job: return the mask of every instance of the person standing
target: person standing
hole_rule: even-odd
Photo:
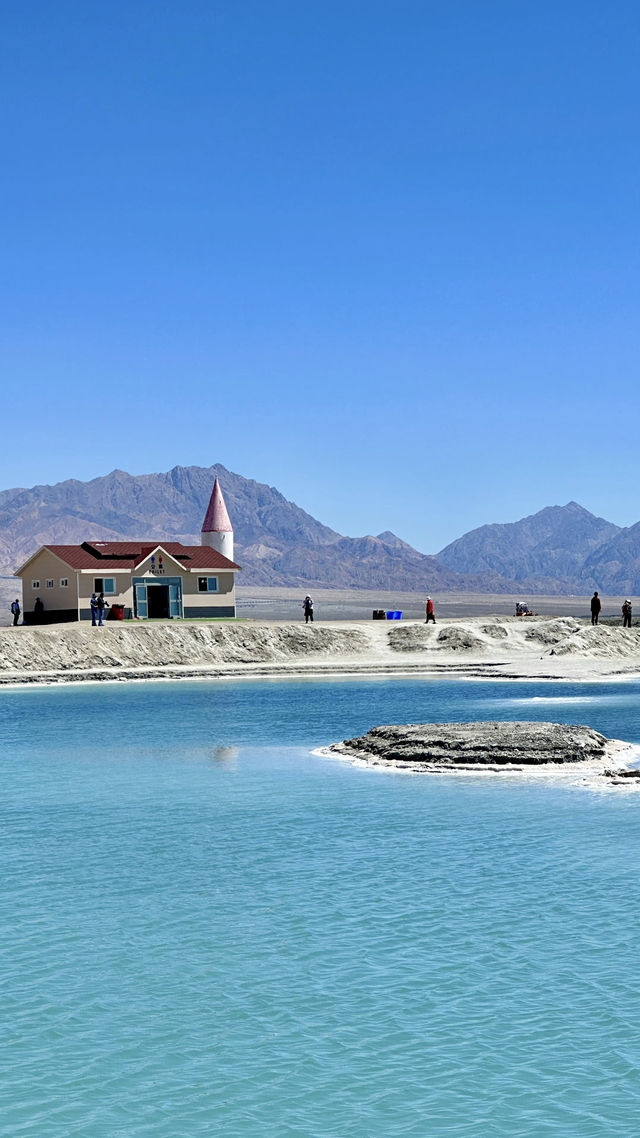
[[[632,618],[632,605],[630,599],[626,599],[622,605],[623,627],[631,628]]]
[[[98,610],[98,600],[97,595],[94,591],[91,596],[90,605],[91,608],[92,626],[97,626]]]
[[[426,619],[425,623],[429,623],[431,620],[435,624],[434,603],[431,597],[428,596],[426,600]]]
[[[601,609],[601,601],[598,592],[594,591],[590,606],[591,610],[591,621],[592,625],[597,625],[599,616]]]
[[[313,602],[312,598],[308,595],[306,595],[303,604],[303,608],[305,619],[305,623],[309,623],[310,620],[313,624],[314,619],[313,608]]]
[[[43,602],[40,597],[37,597],[35,601],[34,608],[34,613],[35,623],[42,623],[42,614],[44,610],[44,606]]]
[[[18,625],[21,611],[19,600],[17,597],[10,605],[10,610],[13,615],[13,625],[14,627]]]
[[[105,608],[110,608],[109,603],[105,600],[103,591],[102,593],[101,591],[97,599],[98,619],[98,626],[101,627],[103,626],[103,622],[104,612]]]

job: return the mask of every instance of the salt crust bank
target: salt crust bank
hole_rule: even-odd
[[[180,543],[138,539],[116,542],[86,541],[79,545],[44,545],[15,572],[23,583],[23,617],[25,625],[91,620],[91,593],[103,593],[111,608],[111,614],[131,615],[139,619],[236,617],[235,574],[241,569],[233,560],[233,530],[217,477],[202,528],[200,546],[186,546]]]

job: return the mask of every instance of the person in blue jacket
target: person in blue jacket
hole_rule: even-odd
[[[98,617],[98,625],[100,628],[103,624],[104,612],[105,608],[110,608],[109,603],[105,600],[104,593],[101,591],[97,599]]]

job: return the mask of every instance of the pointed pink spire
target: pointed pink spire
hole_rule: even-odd
[[[233,532],[233,529],[219,484],[218,478],[216,477],[209,504],[202,527],[202,533],[223,532]]]

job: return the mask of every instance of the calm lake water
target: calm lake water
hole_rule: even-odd
[[[398,1136],[632,1138],[640,1110],[640,985],[637,966],[640,925],[640,794],[476,777],[414,776],[366,770],[311,754],[312,749],[386,722],[492,719],[548,719],[589,724],[609,735],[640,743],[639,685],[500,684],[376,678],[364,681],[247,681],[88,686],[0,691],[0,775],[2,790],[0,926],[3,1095],[0,1135],[15,1138],[201,1138],[394,1138]]]

